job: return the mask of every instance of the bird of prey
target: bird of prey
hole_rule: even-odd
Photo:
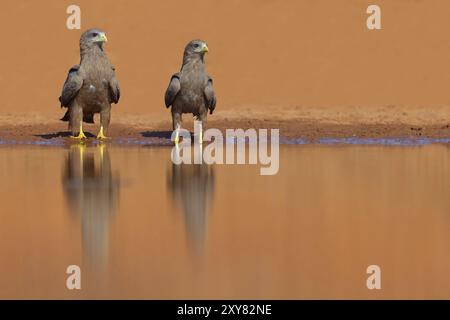
[[[180,72],[176,73],[171,77],[170,82],[165,94],[165,104],[167,108],[171,107],[173,126],[173,130],[176,130],[175,143],[179,142],[179,129],[181,128],[182,116],[183,113],[192,113],[201,124],[199,142],[202,143],[202,134],[203,126],[206,121],[208,111],[212,114],[216,105],[216,97],[213,88],[213,79],[206,73],[204,61],[204,56],[209,50],[207,44],[201,40],[193,40],[186,45],[184,52],[182,66]]]
[[[81,35],[80,42],[80,64],[74,66],[70,69],[59,99],[62,107],[66,107],[69,109],[61,120],[65,121],[69,121],[69,128],[72,132],[73,137],[77,139],[85,139],[86,137],[82,129],[83,122],[90,123],[94,123],[93,117],[95,113],[100,113],[100,118],[101,126],[97,138],[104,139],[108,129],[110,121],[111,104],[119,102],[120,94],[120,90],[118,82],[115,76],[115,68],[111,65],[103,48],[103,44],[108,40],[104,31],[97,29],[89,29]]]

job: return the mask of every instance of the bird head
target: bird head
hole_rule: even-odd
[[[80,40],[80,46],[83,48],[90,48],[95,46],[99,46],[101,49],[103,45],[103,43],[107,42],[107,38],[105,32],[99,29],[89,29],[82,34]]]
[[[186,57],[199,56],[203,59],[204,54],[210,51],[205,41],[201,40],[192,40],[192,41],[188,43],[185,49],[184,56]]]

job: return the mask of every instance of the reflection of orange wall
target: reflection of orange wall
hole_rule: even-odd
[[[258,167],[216,166],[214,198],[208,217],[207,239],[203,256],[193,256],[188,250],[182,216],[165,191],[164,166],[169,150],[130,152],[125,157],[118,152],[112,152],[122,177],[143,177],[121,191],[121,209],[111,225],[111,266],[111,296],[150,298],[441,298],[448,297],[450,282],[445,276],[450,264],[450,257],[447,253],[450,236],[448,232],[450,203],[447,194],[450,187],[450,180],[443,178],[450,169],[450,151],[444,146],[431,146],[424,149],[413,149],[373,147],[346,148],[306,147],[301,150],[295,147],[282,149],[280,174],[268,177],[259,176]],[[366,287],[366,267],[378,263],[382,269],[382,291],[369,291]],[[141,163],[148,164],[143,171]]]
[[[0,299],[10,299],[19,297],[26,298],[39,298],[76,297],[73,291],[64,290],[66,278],[65,271],[68,265],[81,263],[82,250],[80,239],[81,230],[76,216],[70,216],[67,212],[63,199],[61,179],[63,151],[55,149],[47,149],[42,152],[35,152],[39,149],[23,149],[12,152],[7,149],[0,150],[1,158],[0,172],[3,181],[8,183],[0,185],[0,272],[1,276],[0,285]],[[46,162],[46,166],[41,165]]]
[[[83,254],[81,216],[70,212],[64,199],[61,176],[67,153],[64,149],[0,150],[0,215],[0,298],[70,298],[380,298],[449,298],[450,281],[446,275],[450,267],[449,245],[450,241],[450,201],[448,197],[450,164],[450,150],[443,145],[409,149],[390,147],[305,147],[281,148],[281,166],[279,175],[260,177],[258,167],[216,166],[213,199],[207,219],[205,250],[196,256],[189,248],[182,212],[172,198],[168,189],[168,175],[171,166],[168,148],[110,149],[112,172],[120,176],[121,186],[118,211],[108,219],[106,268],[98,276],[88,269],[89,262]],[[65,269],[70,263],[82,266],[82,292],[70,292],[65,287]],[[365,286],[367,265],[378,264],[382,267],[382,291],[368,291]]]
[[[447,87],[450,82],[450,45],[448,12],[450,4],[447,0],[433,1],[377,1],[382,10],[382,31],[368,31],[365,25],[367,5],[373,2],[364,0],[314,1],[286,0],[209,1],[201,0],[164,2],[137,0],[130,1],[106,0],[87,1],[77,0],[82,9],[82,28],[97,26],[107,29],[110,41],[106,46],[110,57],[117,70],[123,93],[123,99],[116,112],[143,113],[165,113],[162,97],[170,75],[179,68],[183,47],[188,40],[199,37],[208,41],[211,51],[207,59],[209,72],[214,76],[221,109],[242,105],[266,105],[270,104],[320,106],[351,105],[411,105],[422,106],[443,105],[450,101],[450,92]],[[0,57],[0,91],[2,99],[0,113],[23,112],[34,110],[49,112],[57,110],[59,92],[69,67],[78,62],[78,39],[81,32],[66,30],[66,7],[74,1],[46,1],[3,0],[0,12],[0,35],[2,42]]]

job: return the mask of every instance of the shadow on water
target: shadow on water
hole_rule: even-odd
[[[108,253],[108,233],[109,223],[118,206],[120,183],[118,175],[114,174],[112,170],[110,156],[107,148],[104,144],[93,147],[87,147],[82,144],[75,144],[70,146],[65,161],[62,179],[64,194],[69,207],[72,213],[80,216],[81,220],[83,254],[87,259],[88,265],[95,270],[102,270],[106,265]]]
[[[181,164],[179,165],[173,164],[168,175],[168,186],[173,202],[179,207],[183,214],[186,232],[189,244],[195,253],[202,253],[205,246],[207,232],[209,211],[213,199],[215,183],[214,167],[206,164]]]

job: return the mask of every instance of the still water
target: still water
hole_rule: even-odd
[[[280,170],[276,176],[261,176],[256,165],[171,165],[170,147],[70,146],[64,147],[32,146],[0,147],[0,298],[126,298],[151,299],[180,298],[185,299],[208,298],[307,299],[316,298],[450,298],[450,148],[446,144],[420,146],[372,146],[289,145],[280,147]],[[73,264],[81,266],[81,290],[66,290],[66,267]],[[368,290],[366,268],[373,264],[381,266],[382,290]]]

